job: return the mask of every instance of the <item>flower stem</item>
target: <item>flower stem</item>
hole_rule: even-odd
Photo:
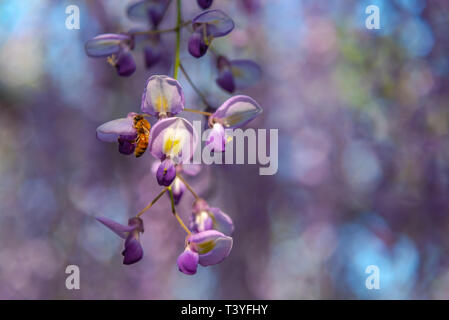
[[[172,212],[175,217],[180,225],[185,230],[188,235],[192,234],[191,233],[177,213],[175,208],[174,199],[173,193],[171,187],[168,187],[168,190],[170,195]]]
[[[179,66],[186,79],[189,83],[193,89],[200,98],[204,104],[208,107],[210,107],[210,105],[204,95],[196,86],[193,82],[183,66],[181,62]]]
[[[177,31],[191,23],[191,20],[187,20],[189,21],[181,22],[180,25],[172,28],[159,30],[153,30],[139,31],[131,32],[128,34],[133,35],[148,35],[166,33],[173,32]]]
[[[177,175],[178,178],[185,184],[187,188],[192,194],[195,198],[195,199],[199,199],[199,197],[193,189],[181,175]]]
[[[202,111],[201,111],[193,109],[184,108],[183,111],[189,112],[196,113],[208,116],[211,116],[212,114],[213,113]]]
[[[161,193],[154,199],[153,199],[151,203],[150,203],[135,216],[140,217],[143,213],[151,208],[162,196],[168,189],[168,186],[161,191]]]
[[[177,13],[176,34],[176,43],[175,58],[173,76],[174,79],[177,79],[178,73],[178,68],[180,64],[180,48],[181,28],[182,21],[181,12],[181,0],[177,0]]]

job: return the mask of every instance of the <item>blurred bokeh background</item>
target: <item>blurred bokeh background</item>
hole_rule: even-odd
[[[151,171],[153,159],[149,153],[138,159],[118,154],[116,145],[99,142],[95,137],[96,126],[138,110],[145,81],[151,74],[172,74],[174,34],[163,34],[164,60],[149,70],[144,68],[142,53],[136,50],[138,69],[130,78],[120,78],[104,60],[86,57],[83,43],[100,33],[121,32],[146,25],[129,20],[124,10],[133,1],[28,1],[0,0],[0,299],[298,299],[353,298],[449,299],[449,54],[449,2],[441,0],[330,1],[326,0],[215,0],[212,8],[222,9],[233,18],[237,26],[229,36],[214,40],[215,49],[233,59],[244,58],[256,61],[264,72],[259,84],[240,92],[254,97],[264,109],[263,115],[251,123],[250,127],[279,129],[279,172],[272,176],[259,176],[257,165],[206,165],[198,176],[189,179],[194,188],[211,203],[229,214],[235,222],[234,247],[230,256],[220,265],[199,269],[195,276],[187,276],[177,271],[176,258],[183,250],[184,234],[171,215],[168,198],[163,198],[145,215],[144,260],[132,266],[122,265],[122,241],[93,218],[102,215],[124,223],[156,196],[160,189]],[[230,96],[215,85],[215,59],[210,53],[200,59],[191,58],[186,49],[188,31],[183,31],[181,58],[193,80],[216,107]],[[65,286],[65,267],[71,263],[81,267],[81,289],[69,291]],[[71,4],[80,6],[81,29],[67,30],[65,8]],[[381,30],[367,30],[365,8],[371,4],[379,5]],[[365,267],[376,264],[380,270],[380,290],[367,290]],[[180,80],[190,108],[202,108],[201,102],[181,74]],[[195,0],[182,0],[185,21],[200,12]],[[188,220],[192,196],[186,193],[178,209],[184,220]],[[174,1],[161,24],[161,29],[175,26]],[[187,113],[188,119],[202,119]]]

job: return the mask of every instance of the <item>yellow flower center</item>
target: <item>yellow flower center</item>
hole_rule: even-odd
[[[156,98],[155,103],[155,107],[158,112],[167,112],[168,110],[168,102],[166,97],[161,95],[160,95]]]

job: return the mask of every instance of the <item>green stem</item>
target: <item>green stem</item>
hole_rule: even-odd
[[[176,45],[175,58],[173,74],[173,78],[177,80],[178,72],[178,68],[180,64],[180,47],[181,29],[180,27],[182,23],[181,10],[181,0],[177,0],[177,13],[176,34]]]
[[[178,26],[172,28],[159,30],[153,30],[139,31],[131,32],[128,34],[135,35],[146,35],[166,33],[173,32],[177,31],[191,23],[191,20],[182,23]]]
[[[167,191],[168,187],[166,188],[164,188],[155,199],[151,202],[143,209],[137,214],[137,217],[140,217],[144,212],[148,210],[161,198],[163,194]]]
[[[188,235],[192,234],[191,233],[177,213],[175,208],[173,192],[170,186],[168,189],[170,195],[172,212],[175,217],[180,225],[185,230]]]
[[[180,174],[175,175],[184,183],[187,188],[192,194],[195,198],[195,199],[199,199],[199,197],[193,189],[187,182]]]
[[[213,114],[213,113],[202,111],[196,110],[194,109],[184,108],[183,111],[195,113],[207,116],[212,116]]]

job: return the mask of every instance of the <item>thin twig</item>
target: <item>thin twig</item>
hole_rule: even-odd
[[[211,107],[203,93],[197,88],[183,66],[181,62],[179,66],[186,79],[189,83],[193,89],[207,107]]]
[[[176,176],[185,184],[187,188],[192,194],[195,198],[195,199],[199,199],[199,197],[193,189],[181,175],[177,174]]]
[[[180,225],[185,230],[188,235],[192,234],[191,233],[177,213],[175,208],[174,199],[173,193],[171,187],[168,187],[168,190],[170,195],[172,212],[175,217]]]
[[[181,32],[180,27],[182,22],[181,11],[181,0],[177,0],[177,15],[176,22],[177,20],[176,40],[175,59],[174,63],[173,78],[177,80],[178,72],[178,68],[180,64],[180,44]]]
[[[148,34],[149,35],[154,34],[158,34],[171,32],[175,32],[188,25],[191,23],[191,20],[190,20],[180,24],[178,28],[178,26],[172,28],[159,30],[154,30],[138,31],[128,33],[131,35],[144,35]]]
[[[183,111],[195,113],[201,114],[207,116],[212,116],[213,114],[209,112],[196,110],[194,109],[184,108]]]
[[[153,199],[151,203],[150,203],[135,216],[140,217],[143,213],[151,208],[162,196],[168,189],[168,186],[161,191],[161,193],[154,199]]]

